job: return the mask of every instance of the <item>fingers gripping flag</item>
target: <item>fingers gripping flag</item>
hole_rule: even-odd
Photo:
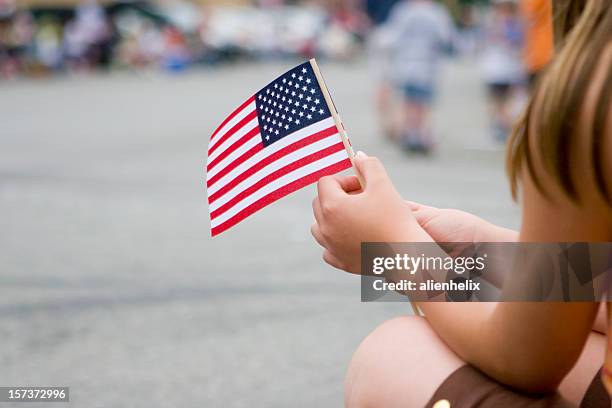
[[[323,176],[330,175],[351,167],[350,159],[312,65],[304,63],[282,75],[251,97],[226,118],[212,134],[208,148],[207,185],[212,237],[218,235],[269,204],[305,186],[315,182]]]

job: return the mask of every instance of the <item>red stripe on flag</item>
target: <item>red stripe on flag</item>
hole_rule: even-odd
[[[207,181],[207,187],[209,187],[215,183],[231,171],[263,149],[263,143],[260,143],[249,150],[242,155],[237,158],[221,170]]]
[[[245,134],[242,138],[237,141],[232,145],[225,150],[210,163],[207,166],[207,171],[209,171],[217,165],[217,164],[228,156],[237,149],[243,145],[249,140],[259,134],[260,130],[258,124],[257,126]]]
[[[223,127],[239,113],[250,104],[255,101],[255,96],[252,96],[228,116],[216,129],[213,133],[210,139],[212,142],[212,140]]]
[[[320,178],[327,175],[331,175],[351,167],[351,163],[349,158],[303,177],[272,192],[250,205],[222,224],[210,230],[213,237],[225,231],[238,223],[257,211],[287,195],[317,181]]]
[[[337,133],[337,128],[334,126],[316,133],[306,138],[300,140],[279,150],[276,152],[267,156],[239,175],[216,192],[209,197],[209,203],[213,202],[244,180],[271,163],[285,156],[306,146],[333,135]],[[212,177],[208,184],[208,187],[214,183]]]
[[[338,143],[297,160],[271,173],[246,189],[242,191],[223,205],[214,211],[213,210],[210,215],[211,221],[230,209],[244,199],[275,180],[299,168],[340,151],[344,150],[344,146],[342,142]]]
[[[222,136],[221,136],[216,145],[213,146],[209,149],[208,154],[209,156],[220,146],[228,139],[252,120],[257,117],[257,112],[255,109],[242,119]]]

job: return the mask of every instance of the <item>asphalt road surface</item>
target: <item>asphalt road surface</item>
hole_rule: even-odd
[[[72,407],[341,407],[343,376],[353,351],[370,331],[387,319],[411,312],[407,303],[360,303],[359,278],[326,267],[309,233],[314,187],[309,187],[272,205],[214,240],[210,238],[203,174],[208,136],[224,116],[244,98],[294,63],[241,65],[193,71],[178,77],[161,73],[123,73],[42,80],[24,80],[0,85],[0,385],[70,385]],[[356,148],[381,158],[404,197],[432,205],[461,208],[508,227],[518,226],[518,209],[511,203],[503,168],[503,150],[489,139],[483,88],[474,62],[454,60],[443,71],[434,120],[440,151],[430,159],[406,155],[380,136],[372,106],[373,88],[365,62],[320,64]]]

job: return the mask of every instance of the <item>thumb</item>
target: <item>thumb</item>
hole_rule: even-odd
[[[422,209],[423,209],[424,206],[422,204],[408,200],[405,200],[405,201],[411,210],[412,211],[418,211]]]
[[[365,182],[364,190],[375,186],[387,180],[388,178],[386,171],[379,159],[375,157],[371,157],[360,151],[355,156],[355,165],[358,171],[362,176]]]
[[[439,215],[440,210],[434,207],[423,206],[417,210],[413,210],[412,214],[420,225],[423,226],[427,224]]]
[[[416,202],[408,200],[405,200],[412,212],[420,212],[432,210],[438,210],[438,208],[426,205]]]

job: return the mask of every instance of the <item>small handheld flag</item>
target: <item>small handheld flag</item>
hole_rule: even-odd
[[[316,63],[314,59],[292,69],[279,77],[248,99],[226,118],[212,134],[208,148],[207,185],[212,237],[218,235],[269,204],[299,189],[315,182],[325,175],[331,175],[351,167],[354,155],[344,129]]]

